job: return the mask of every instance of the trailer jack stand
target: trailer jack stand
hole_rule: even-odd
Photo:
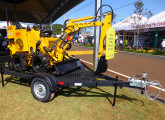
[[[2,81],[2,87],[4,87],[4,77],[3,76],[4,72],[3,68],[3,64],[0,64],[1,77]]]
[[[114,97],[112,107],[115,107],[116,98],[117,88],[118,85],[117,84],[118,76],[116,76],[116,82],[114,82],[114,86],[115,88],[114,93]]]

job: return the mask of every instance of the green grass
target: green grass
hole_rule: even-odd
[[[149,52],[149,48],[145,48],[144,50],[136,51],[136,49],[135,48],[131,49],[128,49],[124,48],[123,51],[133,52],[138,53],[147,54],[158,55],[165,56],[165,51],[162,50],[157,48],[158,49],[153,50],[153,52]]]
[[[45,103],[40,102],[34,99],[31,93],[30,87],[26,86],[28,84],[22,79],[7,77],[5,82],[6,84],[4,88],[0,87],[0,120],[21,120],[19,119],[36,120],[40,119],[43,120],[100,120],[114,120],[112,119],[119,120],[165,120],[165,106],[158,103],[150,100],[145,97],[138,94],[133,93],[130,89],[122,88],[124,89],[118,89],[117,96],[116,107],[112,108],[113,94],[114,87],[109,87],[87,88],[89,87],[77,88],[73,87],[68,89],[59,90],[55,98],[51,102]]]
[[[82,45],[78,45],[80,46],[89,47],[94,47],[94,44],[90,43],[88,44],[84,45],[86,44]]]

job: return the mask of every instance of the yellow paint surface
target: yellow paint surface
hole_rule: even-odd
[[[115,31],[112,26],[111,26],[106,33],[106,37],[107,35],[106,40],[106,60],[114,58],[115,46]]]
[[[145,52],[147,50],[138,49],[140,50],[136,50],[139,51],[144,51]],[[155,50],[148,50],[148,52],[153,52]]]
[[[93,54],[93,50],[90,50],[86,51],[65,51],[69,54],[67,55],[82,55],[89,54]],[[107,52],[103,51],[103,55],[104,54]],[[117,53],[116,51],[115,53]]]

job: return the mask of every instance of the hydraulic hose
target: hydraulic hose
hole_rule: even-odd
[[[55,50],[57,42],[64,39],[65,38],[67,34],[65,35],[66,32],[65,32],[57,39],[59,40],[55,41],[52,47],[49,51],[50,52],[54,50]],[[72,30],[67,28],[72,27],[74,31],[73,34],[74,32],[74,37],[75,35],[75,31],[74,26],[69,26],[64,29],[66,29],[70,30],[72,33]]]
[[[96,21],[100,18],[97,19],[97,16],[100,9],[104,6],[108,6],[111,10],[112,11],[108,11],[101,14],[102,15],[108,12],[111,12],[112,13],[112,17],[111,22],[113,22],[114,16],[113,8],[109,5],[105,4],[101,6],[100,6],[96,13],[96,17],[95,17],[94,21]]]

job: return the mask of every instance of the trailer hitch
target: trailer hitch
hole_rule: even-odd
[[[141,90],[141,94],[144,94],[145,92],[145,94],[150,100],[154,100],[158,98],[156,97],[159,97],[160,93],[163,88],[161,84],[160,85],[159,81],[156,80],[152,81],[148,80],[147,77],[148,74],[143,72],[142,75],[143,77],[139,79],[137,78],[142,76],[138,75],[135,75],[131,78],[128,79],[129,85],[132,87],[140,88]],[[150,88],[154,88],[158,89],[158,92],[154,94],[156,95],[151,95],[149,94],[153,92],[152,91],[147,89],[150,87]]]

